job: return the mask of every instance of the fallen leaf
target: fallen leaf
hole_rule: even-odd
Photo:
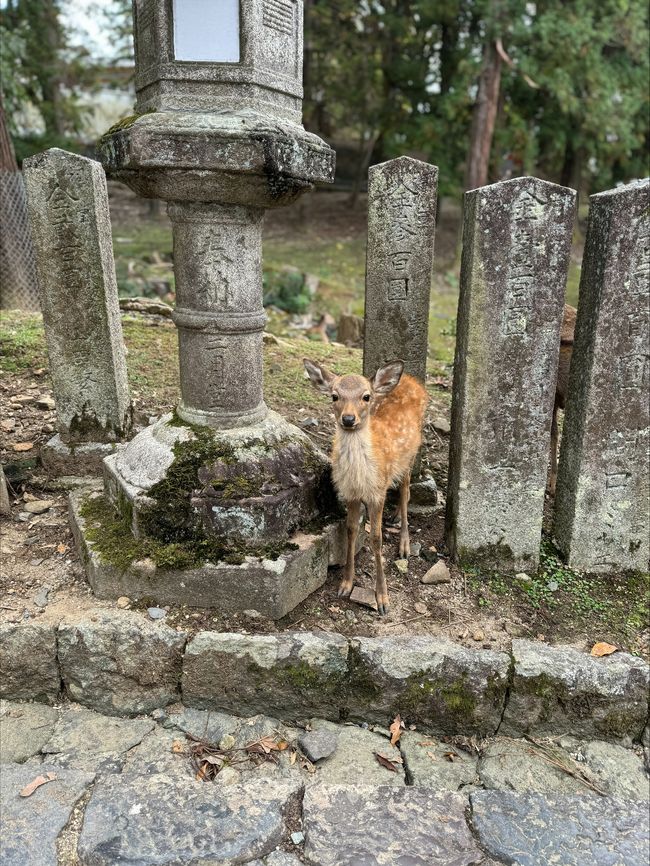
[[[443,756],[448,760],[448,761],[453,763],[454,761],[459,759],[459,757],[457,753],[449,751],[450,752],[445,752]]]
[[[206,762],[201,765],[194,778],[198,781],[205,781],[206,777],[210,765]]]
[[[422,741],[418,742],[418,745],[423,747],[428,746],[436,745],[436,741],[424,740],[426,741]]]
[[[19,792],[21,797],[30,797],[38,788],[47,783],[56,780],[57,776],[54,772],[49,772],[45,775],[39,775],[34,779]]]
[[[399,740],[401,736],[402,731],[404,728],[404,724],[402,720],[400,715],[398,713],[389,728],[391,734],[391,738],[390,742],[392,746],[395,746]]]
[[[275,744],[275,748],[279,751],[283,751],[287,749],[289,744],[285,741],[281,740]]]
[[[384,767],[392,772],[397,772],[395,764],[390,760],[379,753],[375,752],[375,756],[378,762]]]
[[[184,743],[180,740],[175,740],[172,744],[172,752],[175,754],[184,754]]]
[[[297,757],[297,752],[293,751],[290,756],[290,764],[293,765],[296,763]]]
[[[605,642],[598,642],[591,648],[591,655],[595,657],[601,657],[612,654],[618,650],[618,647]]]
[[[437,761],[437,756],[433,753],[429,751],[426,752],[426,753],[429,758],[434,761]]]
[[[30,450],[34,447],[34,442],[19,442],[13,444],[13,450],[17,452],[24,452]]]

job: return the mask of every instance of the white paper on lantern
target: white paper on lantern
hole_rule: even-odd
[[[176,60],[200,62],[228,62],[235,63],[240,61],[239,19],[240,13],[240,0],[173,0],[174,42],[174,55]]]

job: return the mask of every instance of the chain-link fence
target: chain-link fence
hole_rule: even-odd
[[[40,310],[36,266],[31,231],[29,223],[23,177],[20,171],[0,171],[0,309]]]

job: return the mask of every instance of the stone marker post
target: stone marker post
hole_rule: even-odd
[[[453,391],[446,537],[453,556],[462,562],[484,562],[506,569],[535,568],[538,562],[563,305],[576,200],[575,191],[527,176],[495,184],[465,193],[462,259]]]
[[[369,168],[368,195],[368,236],[366,265],[365,332],[363,364],[364,376],[371,377],[384,362],[399,358],[405,362],[405,371],[425,382],[428,340],[429,306],[434,247],[438,167],[407,157],[400,157]]]
[[[134,535],[181,546],[185,560],[206,560],[190,571],[172,567],[179,557],[165,556],[172,566],[152,579],[131,569],[124,576],[89,564],[88,576],[98,594],[156,595],[160,603],[185,603],[237,611],[253,608],[280,617],[326,580],[328,562],[340,557],[331,529],[309,534],[300,529],[333,518],[329,464],[304,433],[265,406],[263,391],[262,225],[264,210],[290,204],[315,184],[334,180],[334,153],[325,142],[302,128],[302,0],[225,0],[218,2],[134,0],[136,114],[111,128],[99,142],[99,153],[108,174],[143,196],[167,201],[173,230],[177,302],[173,317],[178,330],[181,394],[175,417],[167,416],[137,435],[123,450],[105,460],[105,488],[109,501],[131,520]],[[83,546],[83,513],[72,510],[78,537]]]
[[[101,471],[101,459],[113,450],[112,444],[128,434],[131,418],[126,367],[114,265],[106,181],[103,168],[98,162],[55,148],[25,160],[24,169],[30,217],[36,250],[40,293],[59,432],[40,452],[45,468],[65,474],[81,474],[87,471]]]
[[[647,571],[650,552],[650,469],[648,448],[650,443],[650,183],[647,179],[591,196],[588,226],[581,277],[579,302],[557,487],[554,534],[570,565],[592,572],[607,572],[628,569]]]

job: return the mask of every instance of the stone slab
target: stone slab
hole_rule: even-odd
[[[85,533],[86,522],[79,512],[86,495],[83,491],[72,491],[69,500],[69,517],[76,545],[85,567],[89,583],[98,598],[115,599],[125,595],[133,599],[152,599],[158,606],[181,605],[217,608],[227,613],[253,609],[272,619],[280,619],[326,582],[330,565],[341,564],[345,557],[345,521],[340,521],[326,526],[320,534],[297,533],[288,539],[295,548],[275,559],[248,557],[242,564],[236,565],[223,562],[217,564],[207,563],[199,568],[175,569],[156,568],[149,560],[143,566],[135,564],[125,572],[104,559]]]
[[[284,815],[290,805],[298,806],[302,787],[299,781],[256,779],[242,785],[220,787],[204,782],[190,781],[163,774],[146,776],[107,776],[96,785],[86,810],[78,847],[81,863],[96,866],[110,866],[122,862],[136,863],[140,866],[159,866],[162,851],[172,851],[176,863],[208,862],[217,866],[248,862],[272,852],[289,834]]]
[[[592,572],[616,573],[622,570],[648,571],[650,556],[650,466],[647,455],[650,442],[650,353],[650,178],[590,197],[589,221],[580,280],[580,293],[557,485],[554,535],[570,566]]]
[[[569,647],[551,647],[542,643],[516,639],[512,645],[514,672],[508,700],[499,734],[518,736],[529,733],[542,736],[566,733],[583,739],[594,738],[608,740],[639,739],[647,719],[650,669],[641,658],[618,652],[603,658],[596,658]]]
[[[284,633],[273,635],[245,635],[234,633],[202,632],[188,643],[183,663],[182,690],[184,704],[203,709],[215,709],[242,714],[275,713],[286,719],[308,717],[313,715],[338,720],[341,693],[347,672],[348,643],[339,635],[323,633]]]
[[[113,454],[115,450],[115,443],[89,442],[73,445],[69,445],[63,442],[60,435],[58,433],[42,446],[39,454],[42,465],[49,474],[56,476],[75,476],[92,475],[101,476],[103,471],[103,460]]]
[[[65,690],[71,699],[83,705],[110,715],[132,715],[149,712],[158,707],[163,707],[178,700],[183,652],[187,636],[161,623],[149,623],[138,613],[125,611],[118,614],[103,612],[92,618],[69,618],[61,622],[58,629],[58,654]]]
[[[592,741],[581,746],[577,751],[576,758],[586,763],[589,768],[600,780],[602,788],[614,797],[630,800],[650,800],[650,778],[643,759],[632,751],[617,744],[599,741]]]
[[[453,557],[460,561],[519,571],[537,567],[538,563],[563,307],[576,201],[574,190],[529,177],[520,177],[465,193],[462,261],[453,390],[446,536]]]
[[[401,787],[405,785],[405,773],[399,748],[391,746],[388,738],[378,733],[353,725],[338,725],[322,719],[315,719],[310,723],[314,732],[328,732],[337,737],[336,747],[330,756],[319,762],[315,774],[309,781],[314,784],[355,785],[362,779],[364,786]],[[393,763],[395,771],[390,770],[377,760],[378,753]]]
[[[484,856],[473,838],[465,821],[466,797],[452,792],[436,792],[423,788],[385,788],[359,785],[313,785],[306,790],[303,805],[306,859],[313,866],[356,866],[360,864],[424,866],[443,864],[466,866],[482,863]]]
[[[366,266],[365,331],[363,366],[364,375],[369,378],[388,361],[402,359],[405,363],[405,372],[425,382],[428,345],[429,306],[434,249],[438,167],[424,162],[404,156],[370,167],[368,174],[368,237]]]
[[[59,431],[65,442],[113,442],[127,434],[131,424],[131,407],[129,399],[125,354],[119,310],[105,172],[98,162],[55,148],[26,159],[23,167],[38,267],[40,296]]]
[[[349,659],[350,687],[346,705],[350,718],[388,725],[398,712],[407,723],[417,723],[418,727],[440,734],[494,734],[500,722],[504,704],[511,658],[504,653],[473,650],[442,640],[417,636],[388,638],[360,638],[352,640]]]
[[[399,743],[404,760],[408,780],[411,785],[442,790],[459,791],[478,782],[477,769],[478,757],[452,745],[422,732],[404,731],[401,736]]]
[[[102,715],[86,708],[73,705],[63,709],[57,721],[53,734],[42,750],[48,762],[67,767],[94,772],[120,772],[127,752],[139,744],[147,734],[154,730],[155,724],[151,719],[124,719]]]
[[[58,698],[61,688],[61,677],[57,660],[56,634],[53,625],[37,622],[15,624],[0,624],[0,697],[13,701],[32,700],[53,704]]]
[[[545,748],[538,747],[533,743],[524,739],[499,738],[483,749],[479,765],[480,782],[485,788],[525,793],[530,792],[585,795],[597,794],[583,782],[556,766],[553,761],[578,771],[582,769],[597,785],[599,780],[584,767],[577,766],[570,754],[556,745],[547,744]]]
[[[56,842],[60,832],[67,824],[75,804],[82,796],[93,780],[93,774],[45,764],[38,765],[25,764],[3,766],[0,776],[0,809],[2,816],[2,832],[0,836],[0,862],[5,866],[58,866]],[[49,772],[56,773],[57,779],[41,786],[28,798],[19,797],[19,792],[37,777]]]
[[[482,846],[493,856],[507,863],[516,863],[520,866],[546,866],[551,863],[560,863],[564,866],[585,866],[589,864],[625,866],[641,866],[647,862],[649,822],[647,806],[609,798],[566,796],[484,791],[471,794],[472,825]]]
[[[42,704],[37,704],[0,701],[0,763],[22,763],[39,752],[51,736],[58,713],[56,709]]]

